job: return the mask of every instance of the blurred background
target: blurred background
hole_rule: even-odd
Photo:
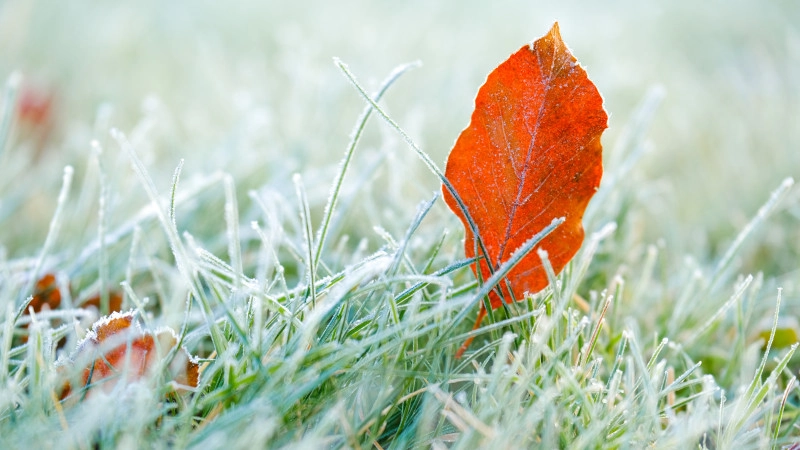
[[[43,244],[66,164],[76,168],[63,237],[88,229],[74,245],[84,246],[96,232],[96,195],[88,187],[101,171],[108,174],[110,228],[127,221],[148,203],[126,156],[107,133],[113,126],[130,136],[162,195],[168,195],[175,166],[184,158],[183,180],[205,179],[220,170],[232,174],[246,217],[248,189],[271,189],[294,199],[291,176],[301,172],[314,211],[322,207],[363,102],[332,59],[342,59],[370,91],[399,64],[419,60],[423,65],[400,78],[382,102],[392,116],[441,167],[457,135],[468,123],[475,95],[489,72],[519,47],[545,34],[557,19],[564,39],[603,94],[611,123],[603,138],[609,171],[632,150],[619,143],[626,134],[642,134],[635,146],[645,151],[626,176],[628,227],[640,255],[648,244],[658,243],[677,259],[687,254],[702,261],[718,257],[784,178],[800,174],[800,3],[792,0],[756,1],[590,2],[339,1],[293,2],[132,1],[128,2],[7,0],[0,2],[0,76],[4,80],[16,71],[22,74],[14,123],[0,157],[0,243],[9,258],[31,256]],[[357,236],[371,236],[374,224],[399,233],[408,225],[417,204],[440,189],[437,181],[390,128],[374,117],[344,185],[350,204],[341,226]],[[798,189],[794,189],[746,253],[741,271],[760,270],[797,285],[800,239]],[[224,241],[221,188],[214,188],[185,225],[199,235],[205,224]],[[441,221],[427,226],[457,229],[457,223],[440,202],[433,215]],[[642,124],[636,109],[649,94],[654,113]],[[62,239],[56,252],[74,244]],[[91,147],[94,139],[102,150],[101,157]]]

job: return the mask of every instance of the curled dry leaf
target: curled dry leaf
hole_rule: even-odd
[[[80,373],[80,389],[86,389],[86,396],[96,389],[108,392],[122,379],[129,381],[139,380],[153,372],[178,343],[175,333],[170,329],[163,329],[156,332],[143,331],[135,320],[133,311],[124,313],[114,313],[98,320],[84,340],[78,344],[77,350],[70,359],[70,363],[88,363]],[[182,347],[177,350],[169,366],[169,372],[174,382],[182,386],[197,387],[199,370],[196,360]],[[67,384],[60,398],[65,398],[72,393],[71,385]]]
[[[467,257],[482,256],[478,264],[471,267],[484,281],[523,244],[557,218],[564,217],[565,221],[536,247],[545,250],[556,273],[560,272],[580,248],[584,237],[582,219],[585,208],[597,189],[602,175],[601,133],[607,126],[607,115],[603,108],[600,93],[562,41],[557,22],[547,35],[513,54],[490,74],[478,93],[470,125],[460,135],[448,158],[445,175],[462,201],[474,223],[486,254],[482,253],[465,214],[452,194],[444,188],[444,199],[466,227],[465,253]],[[536,293],[547,286],[548,280],[537,252],[532,251],[516,265],[489,297],[493,310],[505,303],[523,300],[526,293]],[[482,305],[476,327],[486,314]]]

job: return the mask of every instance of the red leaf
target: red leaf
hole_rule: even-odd
[[[479,262],[482,279],[486,280],[515,250],[558,217],[565,217],[565,222],[543,240],[537,247],[546,250],[555,272],[560,272],[581,246],[584,235],[581,219],[588,202],[598,188],[602,174],[601,133],[607,126],[607,118],[599,92],[563,42],[556,22],[547,35],[530,45],[526,45],[495,69],[478,92],[470,125],[460,135],[448,158],[445,175],[461,198],[476,226],[487,255]],[[526,293],[536,293],[547,286],[548,281],[538,254],[532,250],[509,272],[504,283],[489,295],[492,308],[523,299]],[[474,258],[476,246],[469,224],[454,197],[445,188],[444,196],[448,205],[462,221],[466,229],[465,254]],[[485,314],[482,306],[476,327]]]

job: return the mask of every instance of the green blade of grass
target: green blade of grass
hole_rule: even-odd
[[[326,241],[331,221],[336,207],[343,182],[356,148],[360,140],[366,125],[374,109],[372,104],[366,106],[358,119],[354,128],[335,180],[331,187],[331,191],[323,213],[323,218],[317,234],[314,258],[314,267],[319,263]],[[376,93],[370,99],[375,103],[379,102],[388,89],[405,73],[420,66],[420,62],[413,62],[396,67],[381,84]]]
[[[201,294],[200,283],[198,279],[191,260],[186,253],[185,249],[176,229],[162,206],[160,197],[153,181],[150,177],[143,163],[136,154],[134,148],[123,134],[117,130],[112,130],[112,136],[130,158],[135,172],[143,186],[150,200],[156,215],[167,237],[179,271],[187,282],[192,293],[202,307],[206,320],[211,338],[218,353],[223,353],[227,347],[227,342],[213,317],[212,309],[205,296]]]

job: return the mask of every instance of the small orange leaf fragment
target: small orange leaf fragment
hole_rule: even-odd
[[[34,160],[41,158],[46,145],[52,136],[57,124],[55,109],[56,97],[53,89],[40,84],[24,83],[20,89],[16,110],[19,138],[24,141],[32,141],[34,152]]]
[[[20,121],[26,124],[40,127],[47,126],[51,119],[54,96],[51,91],[29,84],[25,84],[21,90],[18,102],[17,113]]]
[[[32,299],[28,306],[29,310],[32,307],[34,312],[41,312],[44,307],[47,306],[52,310],[57,309],[60,304],[62,299],[62,295],[58,287],[55,276],[49,273],[40,278],[35,285]]]
[[[118,312],[122,310],[122,305],[123,297],[119,292],[111,291],[109,294],[109,313]],[[101,298],[100,294],[96,294],[85,301],[79,306],[84,309],[88,309],[89,307],[93,307],[100,311]]]
[[[547,35],[514,53],[491,73],[477,95],[470,125],[462,132],[448,158],[445,175],[463,202],[476,227],[487,254],[471,269],[485,280],[523,244],[557,218],[564,217],[565,221],[536,247],[546,250],[554,270],[559,273],[580,248],[584,237],[582,218],[587,204],[598,188],[602,174],[602,149],[600,137],[608,122],[600,93],[562,41],[557,22]],[[490,295],[491,308],[496,309],[504,303],[523,300],[526,293],[535,293],[547,287],[548,280],[537,252],[533,250],[509,272],[506,278]],[[444,189],[445,202],[462,221],[466,229],[465,254],[470,258],[476,256],[476,241],[465,214],[449,191]],[[476,328],[486,313],[482,304]]]
[[[54,310],[60,306],[62,299],[62,294],[58,287],[55,276],[50,272],[41,277],[35,284],[31,300],[23,314],[29,315],[31,310],[35,313],[41,312],[45,309]],[[25,343],[28,341],[28,335],[21,335],[18,342]],[[28,323],[22,327],[28,329]]]
[[[40,278],[35,284],[31,300],[23,314],[27,315],[32,310],[35,314],[45,310],[57,310],[61,306],[63,294],[59,288],[55,275],[51,273],[47,273]],[[108,301],[109,313],[118,312],[122,310],[123,297],[119,292],[112,291],[108,293]],[[78,305],[79,308],[86,309],[94,308],[96,311],[100,311],[101,297],[99,293],[87,299]],[[28,342],[28,336],[23,334],[18,340],[22,343]],[[62,339],[57,342],[57,347],[60,348],[66,343],[66,339]],[[52,320],[53,325],[57,325],[62,322],[58,318]],[[22,328],[28,328],[28,324],[24,324]],[[70,292],[69,283],[65,283]]]

